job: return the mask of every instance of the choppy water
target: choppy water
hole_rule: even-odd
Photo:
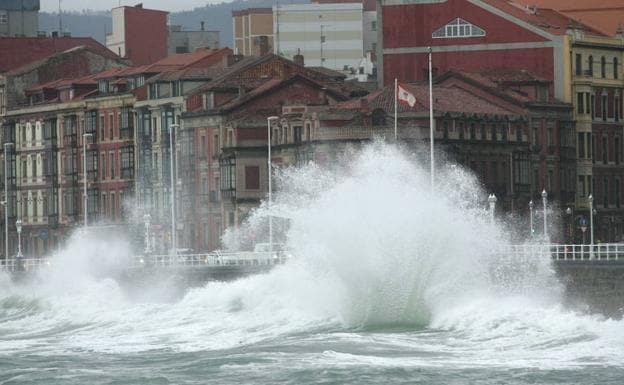
[[[52,270],[33,282],[16,283],[0,274],[0,384],[347,384],[417,383],[428,384],[624,384],[624,322],[571,311],[561,305],[561,288],[546,259],[538,258],[530,265],[490,254],[492,244],[508,239],[500,224],[492,226],[477,197],[484,195],[470,176],[455,167],[442,174],[435,199],[428,191],[428,176],[407,157],[378,144],[355,156],[358,166],[327,173],[313,167],[284,173],[281,183],[282,192],[276,210],[292,219],[287,241],[297,258],[269,273],[227,283],[214,282],[192,290],[174,301],[157,301],[162,288],[143,288],[154,293],[150,302],[131,300],[115,281],[93,274],[89,260],[122,257],[126,249],[120,242],[77,238],[57,256]],[[244,242],[244,232],[252,229],[258,237],[262,214],[260,210],[238,234],[230,234],[230,242]]]

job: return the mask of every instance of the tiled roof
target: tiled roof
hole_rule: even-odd
[[[16,69],[30,63],[43,59],[56,53],[63,52],[74,47],[83,46],[89,47],[103,56],[111,58],[120,58],[101,44],[89,37],[67,37],[51,38],[29,37],[0,37],[0,73]]]
[[[448,86],[434,85],[433,93],[434,107],[434,111],[438,113],[463,113],[486,114],[507,115],[514,114],[514,112],[495,105],[486,100],[458,87]],[[401,103],[396,106],[399,113],[412,112],[425,112],[429,111],[429,87],[425,84],[409,84],[401,83],[402,87],[415,96],[416,100],[416,105],[412,108]],[[381,109],[392,115],[394,111],[394,85],[390,84],[382,89],[380,89],[364,97],[368,103],[368,108],[372,110],[377,109]],[[334,109],[338,110],[357,109],[361,108],[361,99],[353,99],[334,106]]]
[[[574,22],[578,22],[578,20],[574,20],[569,16],[562,13],[554,9],[544,8],[531,9],[527,4],[532,2],[533,0],[508,0],[482,0],[483,2],[495,7],[513,16],[547,32],[556,35],[562,35],[566,34],[568,26]],[[591,32],[600,33],[600,31],[590,26],[586,26]]]
[[[534,5],[541,8],[549,8],[554,9],[582,23],[590,26],[594,29],[602,32],[607,35],[611,36],[615,35],[620,25],[624,25],[624,1],[620,0],[519,0],[512,0],[515,2],[526,6],[530,6]]]
[[[68,86],[75,85],[93,85],[97,84],[96,75],[88,75],[86,76],[77,78],[65,79],[60,79],[52,81],[47,83],[34,85],[26,90],[27,94],[28,93],[36,92],[45,89],[57,89]]]

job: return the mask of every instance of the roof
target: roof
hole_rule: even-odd
[[[526,7],[548,8],[556,10],[562,14],[579,22],[588,26],[592,29],[608,36],[614,36],[621,25],[624,25],[624,1],[620,0],[516,0],[512,0],[513,2]]]
[[[567,33],[568,27],[573,20],[568,16],[561,13],[556,10],[543,8],[536,9],[532,9],[523,4],[517,3],[516,0],[482,0],[482,1],[534,26],[554,35],[563,35]],[[593,29],[588,26],[589,31]],[[532,1],[530,0],[521,0],[524,1]]]
[[[62,79],[58,79],[47,83],[34,85],[26,90],[27,93],[31,93],[43,90],[44,89],[57,89],[74,85],[97,85],[96,75],[91,74],[93,75],[89,75],[77,78]]]
[[[142,67],[137,68],[138,72],[134,73],[158,73],[168,71],[173,71],[185,68],[193,65],[203,60],[213,56],[216,58],[227,55],[232,51],[228,48],[218,48],[214,49],[208,48],[199,48],[194,51],[189,53],[173,54],[159,60],[152,64]]]
[[[60,37],[56,38],[38,37],[0,37],[0,70],[0,74],[43,59],[57,53],[63,52],[75,47],[83,46],[87,47],[104,56],[109,58],[120,59],[117,55],[90,37]]]
[[[221,73],[219,68],[207,67],[209,68],[191,68],[193,67],[174,71],[169,71],[163,72],[150,78],[146,83],[151,83],[159,81],[191,80],[209,80]]]
[[[250,8],[239,10],[234,10],[232,11],[232,15],[233,17],[238,16],[243,16],[253,14],[272,14],[273,12],[272,8],[268,7],[269,8]]]
[[[470,113],[479,114],[512,115],[514,112],[498,106],[463,89],[454,86],[434,85],[433,93],[434,103],[434,110],[439,113]],[[427,84],[409,84],[401,83],[401,86],[414,95],[416,99],[416,105],[412,108],[399,102],[397,108],[398,112],[402,113],[411,112],[429,112],[429,88]],[[370,110],[381,109],[385,111],[389,114],[394,111],[394,85],[391,84],[362,98],[368,102],[368,107]],[[361,99],[353,99],[333,106],[337,110],[360,109],[362,105]]]

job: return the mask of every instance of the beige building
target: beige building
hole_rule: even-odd
[[[245,56],[260,56],[274,50],[274,33],[273,10],[270,8],[251,8],[232,12],[234,41],[234,51]]]

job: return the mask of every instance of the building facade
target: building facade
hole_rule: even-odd
[[[5,0],[0,5],[0,37],[18,36],[19,37],[30,37],[37,36],[39,29],[39,20],[40,0]]]
[[[204,29],[204,22],[201,22],[201,26],[199,30],[183,30],[182,26],[176,25],[169,26],[168,30],[167,45],[167,50],[169,55],[180,53],[188,53],[194,51],[199,48],[219,48],[219,31],[210,31]]]
[[[106,47],[119,56],[127,58],[135,65],[144,65],[153,63],[167,56],[167,18],[168,12],[143,8],[142,3],[133,7],[124,6],[112,8],[112,32],[106,35]]]
[[[248,9],[232,11],[234,52],[246,56],[261,56],[274,50],[274,31],[273,12],[271,8],[248,8]]]

